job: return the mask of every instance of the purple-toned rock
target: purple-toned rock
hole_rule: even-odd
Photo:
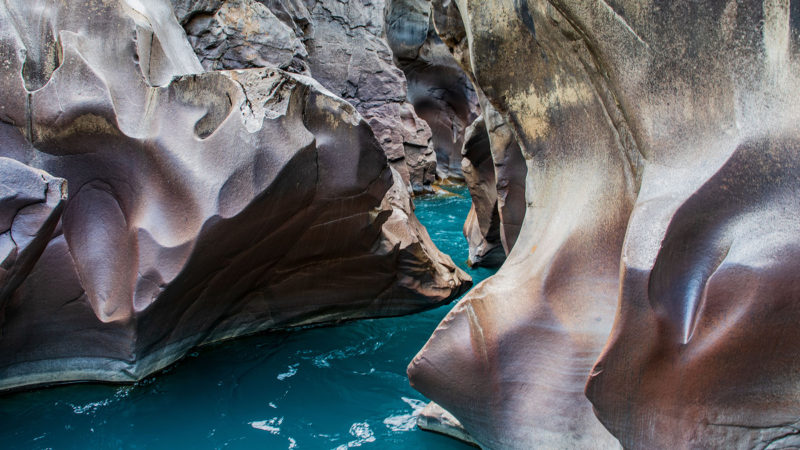
[[[612,326],[619,288],[619,263],[627,222],[635,197],[637,167],[629,162],[631,149],[621,144],[620,131],[608,120],[610,106],[597,92],[609,92],[594,64],[592,53],[557,10],[545,2],[496,1],[460,1],[455,15],[453,2],[435,2],[435,24],[459,61],[473,71],[476,83],[494,108],[508,127],[505,149],[515,136],[527,164],[526,209],[518,237],[500,272],[477,287],[450,312],[408,368],[412,385],[455,417],[471,438],[486,448],[617,448],[619,444],[597,419],[583,391],[590,369],[602,350]]]
[[[0,389],[73,381],[135,381],[173,362],[193,346],[272,328],[408,313],[436,306],[460,294],[470,284],[468,276],[436,249],[411,212],[407,190],[359,111],[308,77],[272,68],[205,72],[168,3],[154,0],[124,1],[84,0],[67,4],[39,1],[9,2],[0,12],[0,54],[6,65],[0,73],[0,92],[5,101],[0,110],[0,154],[37,169],[0,159],[3,188],[0,212],[17,246],[3,255],[4,280],[0,310]],[[40,171],[68,180],[68,200],[62,201],[61,182]]]
[[[483,116],[479,116],[467,129],[465,136],[462,165],[462,169],[472,200],[472,206],[463,227],[463,232],[469,246],[469,257],[468,262],[469,266],[499,267],[505,260],[506,255],[502,245],[500,234],[500,219],[498,211],[498,195],[496,185],[495,169],[492,158],[490,141]]]
[[[198,0],[172,0],[177,17],[183,25],[196,52],[207,69],[234,69],[248,67],[277,67],[311,76],[327,88],[354,105],[371,127],[389,160],[413,193],[420,194],[431,192],[436,173],[436,159],[432,145],[430,127],[415,114],[413,106],[406,100],[406,77],[393,63],[391,51],[383,35],[383,1],[372,2],[325,0],[307,4],[300,0],[229,0],[225,2]]]
[[[730,448],[793,448],[799,445],[800,398],[796,391],[800,362],[796,347],[800,292],[794,271],[798,261],[800,169],[800,105],[800,8],[793,2],[753,1],[677,1],[661,4],[634,1],[436,0],[438,30],[472,70],[478,86],[514,132],[527,160],[527,211],[517,242],[500,272],[476,288],[453,309],[409,367],[412,384],[455,417],[454,435],[465,433],[486,448]]]
[[[430,2],[426,0],[388,0],[386,8],[386,35],[398,65],[403,71],[408,81],[408,98],[419,115],[429,124],[432,131],[437,160],[437,174],[440,179],[463,180],[461,164],[465,131],[480,113],[477,95],[468,76],[456,62],[447,47],[437,35],[432,23]]]
[[[44,171],[34,169],[12,159],[0,157],[0,308],[4,306],[15,291],[30,273],[35,263],[41,255],[59,223],[63,208],[66,191],[66,180],[52,177]],[[1,309],[0,322],[3,321]]]

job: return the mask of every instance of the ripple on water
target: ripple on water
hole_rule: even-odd
[[[371,448],[414,449],[418,448],[463,449],[471,448],[450,439],[415,429],[416,417],[427,400],[409,386],[404,369],[449,309],[449,306],[414,315],[395,318],[352,322],[335,327],[306,329],[289,332],[275,332],[202,348],[174,366],[170,372],[149,378],[133,386],[75,385],[0,397],[0,440],[5,448],[113,449],[120,448],[215,448],[324,449]],[[416,200],[416,212],[441,250],[451,255],[455,263],[469,272],[477,283],[494,272],[487,269],[467,270],[468,251],[461,229],[471,204],[466,188],[451,188],[457,195]]]

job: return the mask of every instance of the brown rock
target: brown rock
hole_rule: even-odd
[[[526,164],[513,132],[502,117],[478,90],[483,113],[467,130],[463,154],[462,167],[473,201],[473,207],[464,224],[464,233],[469,243],[471,264],[481,266],[496,267],[501,265],[517,240],[526,211],[525,192]]]
[[[501,242],[506,255],[512,250],[519,235],[526,211],[525,188],[527,172],[526,162],[512,129],[490,103],[482,96],[481,105],[489,139],[491,154],[496,182],[497,200],[497,208],[499,221]]]
[[[65,4],[19,1],[0,9],[0,54],[7,67],[0,72],[0,92],[6,100],[0,111],[0,154],[68,180],[69,192],[60,224],[49,228],[60,211],[58,181],[19,164],[10,189],[24,193],[31,173],[47,182],[46,202],[32,195],[37,214],[18,213],[3,200],[1,217],[13,217],[12,238],[18,225],[34,238],[27,249],[46,245],[32,268],[22,247],[12,264],[11,281],[28,272],[17,288],[4,278],[0,308],[0,389],[79,380],[134,381],[171,363],[196,345],[276,327],[408,313],[435,306],[460,294],[471,282],[446,256],[437,251],[410,211],[407,193],[366,122],[355,109],[310,78],[274,69],[254,69],[205,73],[168,5],[158,1],[124,2],[86,0]]]
[[[514,130],[528,163],[528,210],[517,243],[503,268],[455,306],[408,369],[413,384],[456,417],[471,437],[487,448],[600,448],[618,445],[592,416],[592,409],[625,448],[783,448],[799,446],[800,399],[795,388],[800,358],[794,348],[800,303],[792,270],[796,265],[798,167],[800,108],[795,100],[800,89],[800,8],[793,2],[674,1],[664,5],[629,1],[479,1],[437,2],[437,25],[448,43],[471,64],[478,85]],[[452,11],[456,4],[467,27],[462,30]],[[583,400],[582,385],[589,376],[586,392],[593,405]]]
[[[469,255],[468,264],[472,266],[499,267],[505,260],[506,255],[501,242],[500,233],[500,219],[498,211],[498,198],[496,186],[495,168],[493,163],[489,139],[483,116],[479,116],[467,129],[465,136],[462,165],[462,169],[472,200],[472,206],[464,225],[463,232],[469,246]]]
[[[436,160],[431,141],[431,131],[427,124],[416,115],[412,106],[406,99],[406,81],[402,72],[393,64],[391,52],[383,36],[383,1],[370,2],[326,0],[307,5],[301,0],[230,0],[226,2],[214,2],[202,0],[172,0],[179,20],[183,23],[193,47],[207,69],[235,69],[247,67],[276,67],[312,76],[324,86],[355,106],[372,128],[389,160],[413,193],[419,194],[431,192],[435,176]]]
[[[437,176],[441,179],[463,180],[461,168],[462,150],[466,128],[475,120],[480,113],[477,96],[469,78],[456,62],[432,26],[430,3],[426,0],[388,0],[386,10],[386,35],[398,65],[403,71],[408,81],[408,98],[415,110],[431,127],[437,160]]]
[[[527,161],[527,212],[513,250],[499,273],[478,286],[452,310],[411,364],[408,370],[412,385],[456,417],[472,438],[487,448],[616,448],[619,444],[597,420],[583,392],[585,381],[608,336],[613,320],[618,290],[618,267],[627,221],[635,196],[637,167],[631,165],[618,131],[608,117],[608,106],[596,92],[608,89],[593,65],[592,54],[583,42],[570,37],[568,21],[557,22],[549,17],[557,14],[548,3],[498,1],[458,1],[467,29],[447,9],[447,2],[437,2],[437,27],[463,62],[469,54],[477,84],[515,134]],[[458,46],[468,40],[468,52]]]

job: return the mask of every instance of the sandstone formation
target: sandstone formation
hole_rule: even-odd
[[[61,218],[66,191],[65,180],[52,177],[43,171],[37,170],[9,158],[0,157],[0,312],[13,293],[27,277],[44,250]]]
[[[512,129],[492,105],[482,96],[481,106],[489,140],[491,156],[494,167],[495,188],[497,193],[497,218],[499,222],[500,241],[506,255],[512,250],[519,235],[526,211],[525,189],[527,172],[526,162]]]
[[[468,276],[436,249],[411,212],[407,191],[367,123],[355,109],[309,77],[271,68],[205,72],[168,3],[155,0],[83,0],[67,4],[28,0],[7,3],[0,10],[0,91],[4,100],[0,111],[0,389],[68,381],[134,381],[174,361],[195,345],[271,328],[406,313],[433,307],[458,295],[470,284]]]
[[[470,44],[462,60],[470,61],[477,84],[515,132],[528,164],[526,217],[515,245],[499,273],[474,289],[448,315],[408,368],[411,382],[420,391],[454,415],[473,438],[486,448],[613,448],[619,445],[593,414],[592,407],[583,394],[586,379],[610,332],[617,300],[619,260],[628,217],[635,198],[636,165],[632,165],[608,114],[608,105],[598,92],[609,92],[598,78],[590,50],[569,34],[569,23],[547,2],[531,4],[525,15],[519,12],[521,2],[459,2],[460,16],[443,10],[436,14],[437,26],[458,55],[459,42]],[[454,5],[439,3],[439,10]],[[469,22],[468,30],[456,29]]]
[[[795,277],[800,149],[800,61],[800,5],[793,1],[675,1],[671,2],[526,0],[438,0],[434,2],[436,27],[459,60],[468,64],[481,90],[514,130],[527,161],[527,211],[518,240],[502,269],[461,301],[445,319],[409,367],[412,384],[452,414],[472,439],[487,448],[665,448],[785,448],[799,445],[800,400],[796,388],[800,357],[794,345],[800,308]]]
[[[512,131],[501,116],[479,92],[483,114],[467,129],[463,151],[462,169],[473,200],[473,205],[464,225],[464,233],[469,245],[469,263],[474,266],[499,267],[516,242],[525,214],[525,180],[527,172],[525,161]]]
[[[461,153],[466,129],[480,114],[477,95],[468,77],[456,62],[434,29],[431,20],[431,8],[428,0],[388,0],[386,7],[386,35],[398,65],[405,73],[408,83],[408,97],[417,112],[431,127],[437,160],[436,172],[440,179],[462,180]]]
[[[197,54],[206,69],[236,69],[248,67],[275,67],[312,76],[329,90],[353,104],[373,129],[393,168],[398,171],[415,194],[430,193],[436,174],[436,162],[430,130],[426,122],[420,119],[406,98],[406,81],[404,75],[393,63],[391,50],[384,37],[383,2],[379,0],[373,2],[328,0],[309,2],[298,0],[172,0],[178,20],[182,23]]]
[[[472,199],[472,206],[463,227],[463,232],[469,246],[469,255],[468,264],[473,267],[481,266],[492,267],[499,267],[505,260],[506,255],[500,237],[500,219],[497,206],[498,197],[496,186],[495,168],[493,163],[488,134],[483,116],[479,116],[466,130],[463,150],[462,171]]]

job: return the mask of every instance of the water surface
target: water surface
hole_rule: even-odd
[[[452,305],[401,318],[365,320],[336,326],[275,332],[204,347],[165,371],[132,386],[75,385],[0,396],[0,448],[108,449],[119,448],[347,449],[470,449],[451,439],[416,429],[414,416],[428,400],[410,387],[404,370]],[[471,203],[466,188],[450,188],[457,196],[418,199],[416,212],[438,246],[465,270],[468,251],[461,230]],[[476,283],[495,272],[487,269],[469,270]]]

